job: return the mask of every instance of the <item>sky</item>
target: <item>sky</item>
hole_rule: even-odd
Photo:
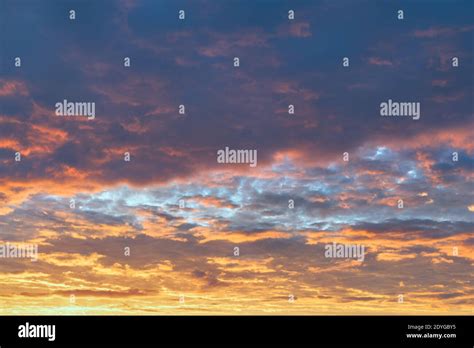
[[[0,245],[37,245],[39,259],[0,257],[0,314],[194,315],[199,314],[235,315],[472,314],[474,306],[474,144],[473,61],[474,5],[472,1],[285,1],[279,0],[167,1],[64,1],[0,0]],[[95,103],[95,118],[57,115],[56,104],[64,101]],[[389,101],[420,104],[420,117],[381,116],[381,103]],[[258,163],[218,163],[217,152],[226,148],[256,151]],[[328,245],[364,246],[363,260],[348,256],[327,257]]]

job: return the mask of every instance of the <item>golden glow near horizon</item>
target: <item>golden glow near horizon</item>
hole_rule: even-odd
[[[426,314],[471,314],[473,297],[467,274],[472,271],[474,253],[467,243],[473,237],[469,232],[438,238],[426,238],[397,229],[381,233],[365,230],[345,229],[335,232],[313,230],[280,232],[271,230],[252,233],[230,230],[213,217],[202,217],[191,207],[192,199],[188,200],[189,209],[170,209],[181,218],[172,219],[156,209],[143,212],[138,200],[146,201],[150,198],[145,191],[123,187],[91,195],[88,200],[99,199],[113,203],[115,192],[128,200],[128,214],[135,211],[141,227],[122,222],[118,224],[112,216],[98,224],[95,212],[70,209],[44,209],[41,216],[30,221],[35,226],[29,238],[15,244],[38,243],[38,261],[22,258],[0,258],[0,314],[125,315],[129,314],[146,315],[160,314],[173,315],[213,314],[218,315],[265,315]],[[364,256],[362,262],[353,255],[337,254],[337,247],[355,244],[364,245]],[[240,208],[216,207],[217,203],[207,207],[218,216]],[[190,226],[193,233],[183,232],[183,223],[200,220],[200,226]],[[437,273],[426,287],[427,272]],[[465,276],[452,277],[452,267]],[[329,249],[334,249],[333,258],[326,257]],[[58,195],[55,202],[69,202]],[[218,202],[214,196],[205,202]],[[398,295],[403,295],[403,302],[399,302]],[[98,210],[107,211],[105,205]],[[416,251],[421,245],[425,250]]]

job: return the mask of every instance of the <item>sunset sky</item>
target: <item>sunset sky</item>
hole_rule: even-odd
[[[288,1],[276,0],[170,1],[64,1],[0,0],[0,244],[38,244],[38,260],[0,257],[0,314],[136,314],[140,315],[249,314],[474,314],[474,139],[473,64],[474,6],[472,1]],[[421,118],[380,116],[380,103],[388,101],[420,102]],[[217,163],[218,149],[257,149],[259,165]],[[95,118],[56,116],[55,104],[62,101],[95,102]],[[325,257],[325,246],[334,243],[365,245],[365,260]],[[295,20],[288,20],[288,10],[295,10]],[[124,57],[130,57],[131,67],[124,67]],[[185,10],[185,20],[177,18],[180,9]],[[185,115],[178,114],[179,105],[185,105]],[[404,10],[404,20],[397,19],[399,9]],[[349,57],[349,67],[343,67],[343,57]],[[453,68],[452,57],[457,57],[460,65]],[[234,67],[234,57],[240,58],[240,67]],[[294,105],[294,114],[287,113],[289,104]],[[15,57],[21,58],[21,67],[15,66]],[[130,161],[124,161],[124,152],[130,152]],[[77,18],[68,18],[73,8]]]

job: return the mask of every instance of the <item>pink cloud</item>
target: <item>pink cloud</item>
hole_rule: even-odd
[[[233,47],[264,47],[268,45],[267,43],[268,37],[266,34],[258,32],[247,32],[245,33],[237,33],[230,35],[225,36],[219,33],[210,33],[210,36],[214,38],[214,43],[207,46],[198,48],[198,54],[209,57],[226,56],[231,55]]]
[[[437,36],[446,35],[451,35],[455,33],[455,31],[451,28],[439,28],[431,27],[431,28],[424,30],[416,30],[413,35],[414,36],[420,38],[432,38]]]
[[[22,95],[28,95],[28,90],[24,82],[20,81],[10,80],[6,80],[0,79],[0,96],[7,96],[19,94]]]
[[[474,29],[474,26],[470,25],[472,26],[466,26],[459,28],[437,27],[431,27],[427,29],[423,30],[416,30],[412,35],[418,38],[433,38],[439,36],[450,36],[458,33],[470,31]]]
[[[445,87],[447,85],[448,81],[446,80],[433,80],[432,82],[432,86],[441,87]]]
[[[289,31],[291,36],[298,37],[308,37],[312,36],[312,34],[310,30],[310,24],[306,22],[298,22],[300,23],[295,23],[290,26],[290,30]]]
[[[449,95],[438,95],[433,97],[432,100],[439,103],[444,103],[449,102],[456,101],[463,98],[464,97],[464,93],[462,92],[458,93]]]
[[[393,66],[393,63],[390,61],[386,59],[383,59],[379,57],[370,57],[369,60],[369,64],[380,66]]]
[[[290,82],[276,82],[273,86],[274,93],[275,92],[280,94],[297,93],[297,89],[294,83]]]

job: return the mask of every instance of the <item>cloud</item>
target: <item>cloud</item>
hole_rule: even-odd
[[[466,1],[452,4],[442,26],[431,14],[416,22],[381,26],[377,21],[359,21],[381,10],[369,4],[296,4],[296,20],[287,21],[287,3],[278,0],[271,6],[257,0],[252,6],[201,1],[187,5],[185,21],[178,21],[173,4],[128,1],[77,8],[87,21],[76,20],[73,32],[68,19],[45,23],[45,15],[61,18],[61,10],[47,3],[18,11],[10,0],[0,15],[6,29],[2,55],[30,57],[19,70],[7,58],[0,84],[0,242],[26,241],[39,244],[39,260],[0,259],[0,309],[2,313],[179,314],[315,314],[364,314],[471,313],[473,291],[469,282],[472,265],[472,175],[474,148],[471,96],[473,92],[470,37],[472,22],[465,14]],[[421,120],[379,117],[379,104],[386,99],[421,102]],[[63,100],[96,102],[95,120],[66,119],[55,115],[54,103]],[[216,151],[225,147],[258,150],[258,167],[216,163]],[[366,252],[364,261],[325,258],[324,245],[335,243],[364,244]],[[397,296],[402,290],[412,307],[398,307]],[[26,28],[18,18],[18,12],[28,16],[30,25]],[[453,55],[461,58],[457,71],[450,65]],[[437,4],[432,11],[446,14],[446,4]],[[342,67],[341,57],[350,57],[350,69]],[[343,14],[344,31],[333,26]],[[69,294],[76,294],[78,306],[70,305]],[[131,67],[123,67],[123,57],[131,57]],[[234,56],[242,60],[239,68],[232,66]],[[288,105],[295,106],[295,114],[288,114]],[[185,105],[186,114],[179,114],[179,105]],[[297,298],[290,308],[289,293]],[[46,57],[37,52],[59,52]],[[15,161],[15,152],[21,152],[21,161]],[[412,5],[420,13],[423,5]],[[123,160],[127,151],[132,160]]]
[[[452,36],[458,33],[468,32],[474,30],[474,25],[469,25],[471,26],[464,26],[460,28],[444,27],[431,27],[427,29],[421,30],[416,30],[412,35],[418,38],[433,38],[443,36]]]
[[[379,57],[370,57],[368,60],[369,64],[373,65],[382,66],[393,66],[393,63],[389,60],[387,59],[383,59]]]

